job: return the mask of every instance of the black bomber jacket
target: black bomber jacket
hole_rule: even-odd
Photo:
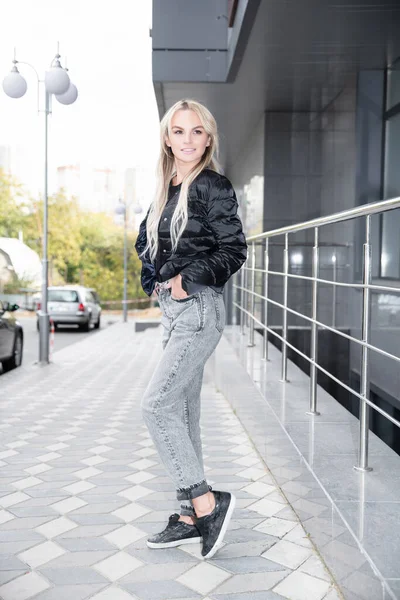
[[[238,205],[235,193],[231,183],[226,177],[210,169],[206,168],[198,175],[189,188],[188,197],[188,223],[178,243],[177,250],[173,254],[170,233],[170,224],[177,200],[177,195],[168,202],[161,217],[158,232],[158,251],[155,264],[151,262],[148,253],[140,258],[142,262],[141,283],[144,291],[150,296],[154,289],[156,281],[163,282],[180,273],[182,277],[182,287],[189,295],[194,284],[219,287],[223,286],[236,271],[238,271],[247,258],[247,244],[242,229],[242,223],[237,213]],[[146,226],[147,214],[140,226],[135,248],[139,256],[143,251],[147,242]]]

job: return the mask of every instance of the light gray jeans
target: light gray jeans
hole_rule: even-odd
[[[204,368],[207,360],[215,349],[221,337],[225,322],[225,309],[223,295],[207,287],[181,300],[173,299],[170,288],[156,286],[162,316],[163,336],[162,342],[163,352],[142,399],[141,406],[143,417],[162,462],[176,489],[177,499],[181,501],[181,515],[195,515],[191,500],[208,492],[210,488],[205,480],[200,425],[201,404],[200,399]]]

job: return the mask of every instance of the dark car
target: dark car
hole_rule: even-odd
[[[13,314],[20,306],[13,304],[0,300],[0,361],[4,373],[21,365],[23,353],[23,331],[22,327]]]

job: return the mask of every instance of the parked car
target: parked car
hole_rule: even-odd
[[[10,302],[0,300],[0,361],[4,373],[21,365],[23,353],[23,330],[21,325],[13,314],[19,307],[18,305],[8,303]]]
[[[78,325],[81,330],[89,331],[92,324],[95,329],[99,329],[101,324],[101,309],[100,302],[95,290],[81,286],[72,285],[66,286],[51,286],[48,290],[48,312],[54,323],[55,329],[59,325]],[[39,330],[39,317],[41,306],[38,302],[37,309],[37,327]]]

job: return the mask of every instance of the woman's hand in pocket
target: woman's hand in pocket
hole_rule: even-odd
[[[179,274],[170,280],[171,284],[171,294],[172,298],[179,299],[183,299],[187,297],[188,297],[188,295],[184,289],[183,291],[182,284],[182,278],[180,274]]]

